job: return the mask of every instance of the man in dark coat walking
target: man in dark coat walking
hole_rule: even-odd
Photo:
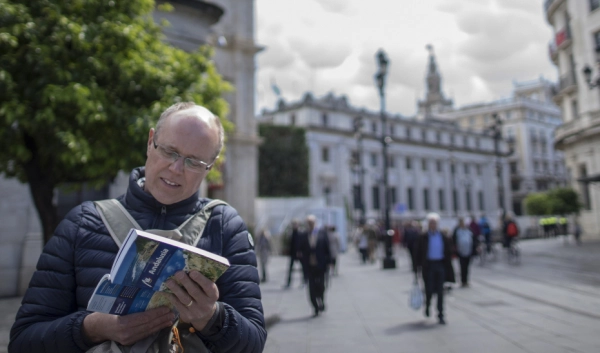
[[[325,291],[325,275],[331,260],[331,255],[327,227],[316,227],[316,217],[310,214],[307,218],[307,229],[305,235],[301,237],[302,244],[301,249],[303,257],[307,267],[310,300],[314,309],[314,317],[318,316],[320,312],[325,311],[324,295]]]
[[[416,255],[416,260],[417,270],[421,270],[425,286],[426,296],[425,316],[430,317],[430,307],[432,295],[436,292],[437,298],[437,305],[439,324],[446,324],[444,313],[444,281],[454,282],[452,265],[451,261],[452,257],[452,244],[451,240],[445,232],[439,230],[439,224],[440,216],[434,212],[427,215],[428,229],[419,238],[417,242]]]
[[[284,288],[290,288],[291,284],[293,271],[293,267],[295,262],[300,262],[302,269],[302,274],[303,284],[306,284],[307,280],[307,273],[305,264],[303,261],[300,248],[301,238],[302,234],[300,234],[298,227],[299,227],[298,222],[295,218],[291,223],[291,229],[292,229],[288,248],[290,259],[287,282]]]

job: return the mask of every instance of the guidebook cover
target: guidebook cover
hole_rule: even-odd
[[[88,304],[88,310],[121,315],[144,311],[156,307],[165,305],[170,306],[168,299],[160,292],[171,292],[164,283],[177,272],[183,270],[187,272],[196,270],[214,282],[228,269],[229,265],[228,259],[195,247],[163,237],[146,232],[132,229],[125,240],[115,259],[111,272],[103,277],[96,288]]]

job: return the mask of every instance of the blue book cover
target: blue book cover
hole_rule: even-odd
[[[162,292],[171,292],[164,283],[176,273],[182,270],[189,272],[193,270],[198,271],[214,282],[228,269],[229,263],[227,259],[198,248],[179,242],[143,231],[132,229],[123,243],[115,259],[111,272],[102,278],[88,304],[88,310],[120,315],[129,314],[164,305],[171,306],[168,300]]]

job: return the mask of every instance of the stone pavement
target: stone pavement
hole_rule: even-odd
[[[270,281],[261,285],[266,317],[269,323],[266,353],[325,352],[383,352],[458,353],[481,352],[497,353],[514,352],[540,353],[567,352],[600,353],[600,242],[586,244],[582,247],[564,246],[560,239],[522,241],[522,260],[519,266],[508,265],[504,256],[484,267],[472,264],[471,287],[466,289],[456,288],[446,297],[446,314],[448,325],[440,327],[435,319],[435,308],[432,307],[432,318],[424,318],[421,310],[414,311],[408,307],[408,294],[413,280],[404,250],[396,249],[397,270],[381,270],[381,263],[361,265],[357,253],[352,250],[340,257],[340,275],[332,278],[326,296],[327,311],[316,318],[311,318],[312,312],[306,289],[299,289],[300,271],[294,273],[293,289],[281,289],[286,277],[287,257],[273,257],[269,267]],[[21,298],[0,299],[0,353],[6,353],[9,331]]]
[[[286,258],[274,258],[270,267],[271,281],[262,286],[266,316],[276,321],[268,330],[266,353],[323,352],[461,352],[525,352],[532,353],[571,352],[600,353],[600,266],[586,267],[588,260],[600,265],[600,242],[591,247],[563,246],[560,239],[521,242],[522,260],[519,266],[509,265],[503,255],[497,261],[483,267],[473,264],[470,289],[455,288],[446,299],[447,326],[438,326],[433,305],[431,318],[425,318],[421,310],[414,311],[408,307],[408,296],[413,278],[404,251],[396,251],[398,270],[382,270],[379,263],[371,265],[361,265],[355,252],[351,251],[341,257],[340,275],[332,278],[331,285],[326,293],[327,311],[317,318],[311,318],[312,310],[305,290],[298,289],[299,272],[295,273],[293,289],[286,290],[280,289],[285,277]]]

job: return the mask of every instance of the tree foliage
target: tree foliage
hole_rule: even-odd
[[[544,193],[533,193],[528,195],[525,201],[526,212],[530,215],[556,215],[560,214],[564,215],[573,213],[578,214],[582,207],[577,192],[571,188],[557,188]]]
[[[305,136],[305,129],[292,126],[280,126],[268,124],[259,124],[259,133],[263,140],[262,144],[259,148],[259,196],[272,197],[309,196],[309,184],[308,180],[309,170],[309,159]]]
[[[549,202],[548,195],[544,193],[531,193],[526,197],[525,202],[525,208],[528,215],[545,215],[550,214]]]
[[[196,53],[187,53],[164,43],[160,27],[153,22],[151,14],[155,2],[151,0],[18,0],[0,0],[0,134],[0,172],[28,183],[42,222],[45,240],[49,238],[57,222],[52,197],[53,189],[60,184],[86,182],[98,185],[113,179],[119,170],[126,170],[144,163],[148,131],[165,108],[178,101],[192,101],[205,106],[219,116],[225,117],[227,106],[221,95],[229,87],[218,74],[210,58],[213,54],[209,48],[200,48]],[[230,125],[222,119],[228,129]]]

